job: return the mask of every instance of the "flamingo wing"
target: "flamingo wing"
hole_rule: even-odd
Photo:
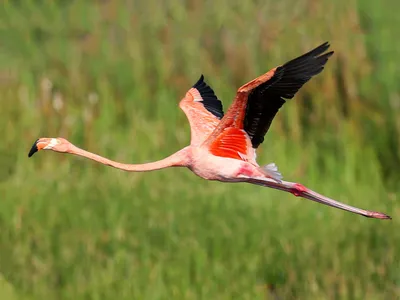
[[[186,94],[179,104],[180,108],[185,112],[191,127],[191,146],[200,146],[206,139],[215,129],[224,115],[221,101],[218,99],[213,90],[204,80],[204,76],[202,74],[201,77]]]
[[[303,85],[313,77],[321,72],[328,59],[334,51],[323,54],[329,47],[329,43],[324,43],[313,50],[297,58],[290,61],[283,65],[272,69],[263,75],[249,82],[238,89],[235,99],[225,115],[211,135],[205,142],[204,145],[213,150],[214,155],[224,156],[224,151],[215,151],[215,145],[220,145],[221,135],[227,141],[227,132],[235,132],[228,128],[235,128],[244,131],[246,134],[241,139],[250,140],[250,149],[242,149],[247,155],[247,159],[255,159],[255,150],[264,141],[264,137],[268,130],[274,117],[287,99],[291,99]],[[236,134],[234,140],[239,136]],[[234,145],[230,146],[236,149]],[[245,145],[242,141],[241,145]]]

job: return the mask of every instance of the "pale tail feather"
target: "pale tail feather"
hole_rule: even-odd
[[[269,164],[262,167],[262,168],[265,173],[273,179],[277,181],[277,182],[281,182],[283,178],[282,174],[278,171],[278,168],[275,163],[271,163]]]

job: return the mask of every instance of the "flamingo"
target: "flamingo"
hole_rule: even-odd
[[[222,103],[215,94],[213,90],[205,81],[203,75],[188,91],[179,104],[190,124],[191,132],[191,138],[190,145],[163,159],[153,162],[141,164],[128,164],[117,162],[79,148],[63,138],[39,138],[33,145],[28,155],[30,157],[39,150],[49,150],[81,156],[95,161],[99,163],[129,172],[143,172],[172,167],[186,167],[200,177],[209,180],[234,183],[243,182],[271,188],[291,193],[296,196],[367,217],[381,219],[392,219],[388,215],[381,213],[358,208],[336,201],[307,188],[301,184],[282,180],[282,176],[274,162],[261,167],[256,161],[256,150],[263,141],[274,117],[287,99],[292,99],[299,89],[314,76],[322,72],[326,63],[334,52],[326,52],[330,46],[328,41],[305,54],[277,67],[247,83],[239,88],[232,104],[224,116]]]

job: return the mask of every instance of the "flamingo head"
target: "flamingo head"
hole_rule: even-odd
[[[70,144],[66,139],[62,138],[39,138],[33,145],[30,150],[28,156],[29,157],[30,157],[38,151],[41,150],[52,150],[58,152],[68,152]]]

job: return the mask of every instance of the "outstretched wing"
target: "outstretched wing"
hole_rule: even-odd
[[[180,108],[184,111],[189,121],[191,129],[191,145],[196,146],[201,145],[215,129],[224,115],[222,103],[216,96],[213,90],[204,80],[204,76],[202,74],[200,78],[186,94],[179,104]]]
[[[329,43],[324,43],[313,50],[299,57],[271,70],[265,74],[253,80],[239,88],[234,101],[216,129],[205,142],[204,145],[214,150],[214,144],[218,143],[222,134],[226,140],[226,132],[231,132],[230,128],[234,128],[242,130],[247,133],[242,137],[251,141],[251,146],[254,150],[262,143],[274,117],[278,111],[286,101],[284,100],[293,98],[297,91],[310,79],[322,71],[328,59],[334,52],[323,54],[329,47]],[[252,159],[251,155],[255,153],[250,149],[241,149],[249,154],[247,159]],[[222,156],[220,151],[214,151],[216,155]]]

